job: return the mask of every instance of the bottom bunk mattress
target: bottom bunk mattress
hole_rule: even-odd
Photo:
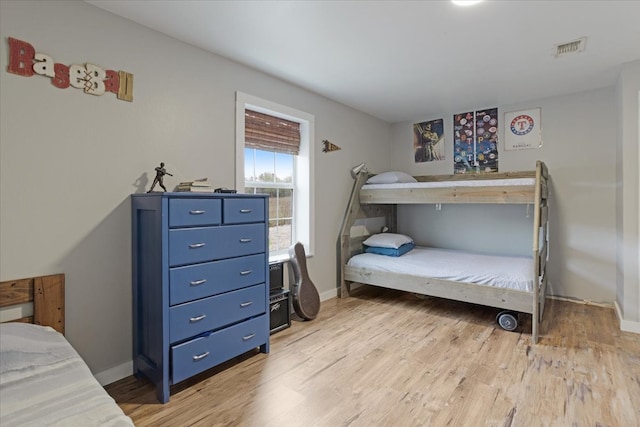
[[[455,250],[425,247],[417,247],[403,255],[397,257],[368,253],[364,253],[353,256],[346,264],[350,267],[378,271],[411,275],[421,277],[469,283],[510,289],[529,292],[533,291],[534,263],[532,257],[518,256],[507,256],[489,255]]]
[[[116,403],[100,385],[90,371],[88,367],[64,336],[49,327],[20,323],[4,323],[0,327],[0,423],[2,427],[19,426],[133,426],[131,419],[125,415]]]

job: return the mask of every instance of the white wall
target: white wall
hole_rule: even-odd
[[[533,170],[537,159],[546,162],[551,176],[550,215],[550,259],[548,269],[551,294],[592,301],[611,303],[615,298],[616,260],[615,192],[616,178],[615,152],[616,126],[615,91],[613,87],[576,94],[530,101],[512,105],[498,105],[500,121],[505,120],[502,113],[538,107],[542,109],[543,148],[533,150],[505,151],[503,147],[504,134],[501,130],[499,149],[499,171]],[[490,219],[496,208],[477,206],[444,206],[440,213],[431,206],[416,214],[417,208],[411,206],[412,214],[426,219],[422,229],[415,226],[408,231],[452,248],[463,247],[467,239],[477,242],[471,249],[498,252],[506,250],[520,254],[528,249],[531,254],[531,230],[525,208],[516,206],[506,207],[507,217],[496,215],[496,220]],[[453,174],[453,142],[452,138],[453,116],[455,112],[451,111],[439,117],[416,117],[415,122],[443,118],[445,122],[445,161],[415,164],[413,158],[411,123],[394,124],[392,129],[393,151],[392,167],[416,174]],[[516,233],[515,228],[523,223],[526,228],[525,234]],[[470,215],[465,223],[462,219],[464,210]],[[455,229],[464,233],[462,239]]]
[[[310,275],[321,293],[336,291],[336,242],[352,183],[348,169],[364,160],[376,170],[388,164],[390,125],[384,122],[231,61],[177,41],[80,1],[1,2],[0,7],[0,89],[0,281],[53,273],[66,273],[67,338],[104,382],[118,378],[131,360],[131,284],[130,193],[145,191],[154,177],[153,168],[162,161],[174,176],[164,179],[168,189],[184,179],[208,176],[216,187],[234,187],[235,94],[238,90],[315,115],[315,158],[316,254],[308,263]],[[38,52],[47,54],[66,65],[90,62],[106,69],[123,70],[134,74],[133,103],[118,100],[113,94],[92,97],[77,89],[57,89],[46,76],[23,77],[6,72],[9,54],[7,36],[30,42]],[[323,138],[343,148],[327,155],[321,152]]]
[[[623,328],[640,332],[640,231],[639,219],[640,215],[640,178],[638,170],[640,151],[640,60],[624,65],[617,84],[618,120],[620,132],[616,141],[617,183],[617,202],[616,207],[618,242],[616,257],[617,262],[616,301]]]

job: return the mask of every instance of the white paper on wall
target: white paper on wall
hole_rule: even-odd
[[[537,149],[542,147],[541,108],[533,108],[535,109],[524,110],[505,113],[504,118],[505,140],[505,150]]]

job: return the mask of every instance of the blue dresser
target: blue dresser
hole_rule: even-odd
[[[132,194],[133,355],[134,375],[145,375],[156,387],[158,399],[164,403],[169,400],[170,386],[257,347],[266,354],[269,350],[268,221],[268,195],[179,193]]]

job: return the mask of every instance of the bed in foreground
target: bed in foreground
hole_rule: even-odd
[[[351,282],[373,285],[505,309],[498,316],[498,323],[507,330],[517,322],[517,313],[532,314],[532,342],[536,344],[538,337],[538,325],[543,316],[547,282],[546,267],[548,256],[548,170],[543,162],[537,161],[535,171],[480,175],[423,176],[413,178],[398,172],[388,175],[378,183],[364,184],[371,178],[364,169],[357,174],[341,230],[340,241],[340,297],[348,296]],[[532,256],[523,258],[509,257],[497,257],[475,264],[474,260],[487,255],[455,251],[426,254],[422,248],[414,249],[400,256],[391,256],[369,253],[363,254],[363,244],[370,236],[351,232],[356,221],[366,218],[382,218],[390,232],[397,231],[396,208],[398,204],[426,204],[526,204],[533,207]],[[455,270],[462,265],[492,266],[491,270]],[[435,271],[424,271],[420,266],[433,265],[437,262],[439,266]],[[464,263],[458,262],[464,255],[469,261]],[[413,265],[407,261],[415,258]]]
[[[0,324],[0,423],[2,427],[17,426],[133,426],[131,419],[127,417],[94,377],[86,364],[63,335],[51,326],[64,330],[64,275],[55,275],[5,282],[0,283],[0,306],[4,308],[33,300],[33,316],[22,317],[15,321]]]

